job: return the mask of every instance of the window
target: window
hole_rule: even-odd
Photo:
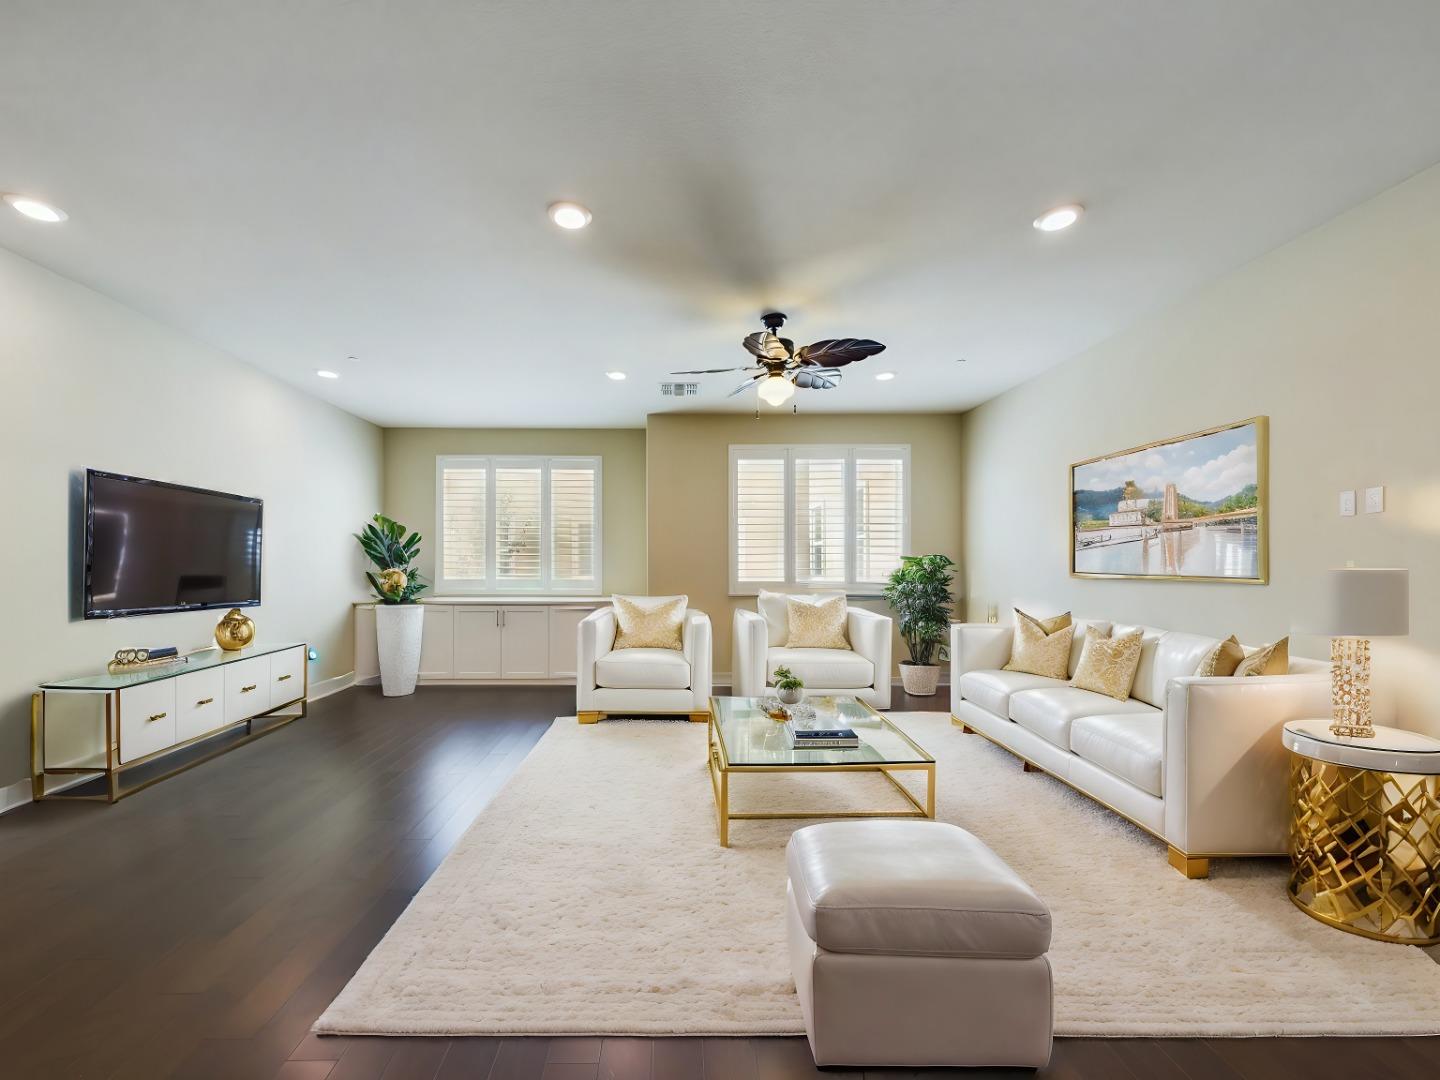
[[[761,588],[828,587],[854,592],[877,592],[898,564],[909,543],[908,484],[909,448],[905,446],[864,447],[794,446],[731,446],[730,451],[731,593],[754,594]]]
[[[445,456],[437,457],[437,592],[600,592],[600,459],[591,457],[497,457]]]

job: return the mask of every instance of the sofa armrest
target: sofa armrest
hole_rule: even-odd
[[[592,612],[579,622],[577,629],[577,709],[582,712],[589,710],[596,685],[595,666],[597,660],[612,651],[617,629],[613,607],[605,606]]]
[[[1167,842],[1189,854],[1284,854],[1288,846],[1288,757],[1281,740],[1281,728],[1289,720],[1330,714],[1329,674],[1319,672],[1299,675],[1240,677],[1180,677],[1169,680],[1165,696],[1164,733],[1164,831]]]
[[[759,613],[737,608],[734,614],[732,661],[732,694],[742,697],[763,697],[766,683],[766,664],[768,644],[768,630],[766,621]]]
[[[951,700],[951,715],[958,715],[961,698],[960,677],[968,671],[1001,669],[1009,661],[1014,637],[1013,627],[987,623],[952,623],[950,628]]]
[[[893,676],[892,655],[893,621],[890,617],[867,609],[852,606],[847,608],[847,634],[853,651],[871,662],[874,672],[875,706],[882,709],[890,707],[891,685]]]
[[[693,609],[687,609],[682,629],[682,650],[690,667],[691,679],[690,687],[696,698],[697,708],[708,708],[709,698],[713,690],[712,669],[712,628],[709,616],[703,612]]]

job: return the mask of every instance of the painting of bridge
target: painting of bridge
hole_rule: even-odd
[[[1268,577],[1266,519],[1268,442],[1266,417],[1259,417],[1076,463],[1071,468],[1071,573],[1077,576],[1264,583]]]

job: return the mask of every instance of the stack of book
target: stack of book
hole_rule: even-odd
[[[831,729],[800,729],[792,728],[790,733],[793,749],[850,749],[859,747],[860,742],[855,731],[849,728]]]

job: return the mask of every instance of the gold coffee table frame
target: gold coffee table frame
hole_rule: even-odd
[[[719,839],[721,847],[729,847],[730,822],[740,820],[887,818],[913,818],[934,819],[936,798],[936,767],[933,758],[900,728],[864,701],[849,697],[834,699],[857,704],[896,734],[920,756],[928,760],[913,762],[869,762],[814,764],[732,764],[729,760],[719,725],[719,699],[711,697],[707,737],[707,758],[716,804]],[[865,811],[797,812],[734,812],[729,807],[729,779],[732,774],[775,773],[832,773],[836,772],[875,773],[883,774],[910,805],[909,809]],[[893,773],[925,772],[927,781],[925,800],[921,802]],[[727,700],[758,700],[731,698]]]

